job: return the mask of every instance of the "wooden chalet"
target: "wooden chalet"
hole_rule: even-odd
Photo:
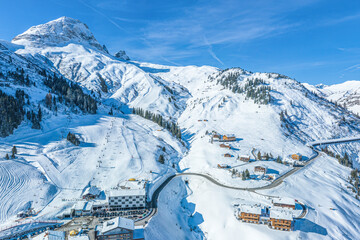
[[[236,138],[234,134],[228,134],[223,136],[222,141],[236,141]]]
[[[218,164],[217,167],[220,168],[229,168],[230,166],[226,164]]]
[[[224,157],[232,157],[232,155],[228,153],[226,153],[225,152]]]
[[[230,145],[224,144],[220,144],[220,148],[224,148],[231,149]]]
[[[302,160],[302,155],[298,153],[294,154],[292,154],[291,157],[293,160],[300,160],[298,161]]]
[[[267,170],[267,168],[265,167],[259,166],[255,166],[254,171],[255,173],[259,173],[266,174]]]
[[[221,139],[221,135],[217,134],[214,134],[212,137],[213,140],[216,141],[220,141]]]
[[[98,190],[98,188],[94,186],[91,186],[87,188],[86,189],[83,194],[83,196],[82,194],[83,199],[89,200],[97,198],[100,194],[101,192],[99,188]]]
[[[250,156],[247,155],[243,155],[239,157],[240,160],[245,162],[249,162],[250,160]]]

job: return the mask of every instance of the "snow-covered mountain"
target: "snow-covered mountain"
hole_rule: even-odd
[[[52,46],[54,47],[65,46],[71,43],[85,45],[93,47],[100,51],[105,52],[104,47],[100,45],[86,25],[78,20],[72,18],[66,17],[61,17],[61,18],[51,21],[47,23],[32,27],[23,33],[15,37],[12,42],[30,47],[42,48],[45,46]]]
[[[98,94],[103,99],[115,105],[125,104],[131,107],[140,107],[151,111],[160,113],[165,116],[175,118],[179,116],[179,112],[183,111],[185,107],[185,100],[189,97],[189,93],[178,84],[165,82],[160,78],[153,75],[151,71],[145,71],[138,66],[138,64],[124,61],[119,57],[126,58],[126,54],[118,55],[115,57],[107,53],[104,49],[97,41],[86,25],[77,20],[67,17],[63,17],[44,24],[33,27],[13,39],[12,43],[26,46],[16,52],[20,54],[25,55],[29,54],[34,55],[39,54],[46,57],[67,78],[78,83],[83,87]]]
[[[360,81],[355,80],[351,81],[347,81],[343,83],[331,85],[325,85],[321,84],[319,85],[313,86],[309,84],[304,84],[309,90],[314,91],[318,93],[326,98],[331,101],[341,105],[342,106],[357,114],[360,114]]]
[[[277,73],[255,73],[238,68],[222,70],[211,66],[170,66],[132,61],[123,50],[113,56],[99,43],[86,25],[78,20],[63,17],[53,21],[33,27],[13,39],[12,43],[0,40],[0,88],[13,102],[21,104],[18,113],[22,117],[18,124],[0,138],[0,156],[5,156],[15,144],[19,152],[14,159],[0,160],[0,201],[7,204],[0,204],[0,225],[14,221],[17,212],[32,207],[42,212],[36,218],[51,218],[71,207],[87,186],[96,186],[107,192],[131,177],[152,185],[169,174],[186,171],[205,174],[224,184],[240,187],[262,186],[268,184],[267,179],[250,179],[245,181],[226,170],[218,168],[218,164],[230,165],[235,172],[249,170],[253,176],[255,163],[265,165],[277,177],[291,170],[291,166],[273,161],[265,161],[241,164],[235,157],[242,155],[253,156],[258,152],[286,160],[290,154],[300,152],[306,159],[314,155],[313,150],[306,145],[308,141],[345,137],[360,136],[360,120],[357,116],[331,101],[335,101],[353,110],[360,93],[358,82],[348,82],[341,85],[327,86],[311,86]],[[340,239],[355,239],[359,237],[358,230],[360,222],[353,217],[360,213],[359,203],[349,188],[348,179],[351,169],[339,164],[337,160],[322,154],[320,159],[287,179],[279,187],[260,193],[244,191],[226,190],[197,178],[176,178],[160,194],[158,212],[148,224],[145,233],[147,239],[232,239],[239,228],[244,233],[241,237],[248,239],[259,237],[266,239]],[[233,206],[236,201],[265,201],[269,194],[299,199],[308,206],[308,215],[301,227],[297,226],[295,231],[286,233],[239,222],[233,215]],[[157,119],[148,120],[131,113],[130,108],[141,108],[160,115],[169,122],[177,123],[182,131],[182,141],[177,138]],[[349,154],[354,166],[359,168],[360,144],[354,142],[329,146],[330,150],[339,155]],[[231,144],[231,149],[222,149],[215,143],[210,143],[209,133],[213,131],[223,134],[235,134],[238,140]],[[34,111],[42,110],[39,130],[33,127],[33,116],[27,119],[25,112]],[[77,147],[65,139],[69,132],[75,133],[81,141]],[[15,90],[23,90],[29,102],[18,100]],[[42,186],[39,192],[33,188],[37,183]],[[164,157],[164,163],[158,162],[160,155]],[[234,158],[224,158],[225,152]],[[11,117],[11,110],[5,109],[6,113]],[[14,179],[12,184],[8,184],[8,178]],[[337,209],[329,213],[329,208]]]

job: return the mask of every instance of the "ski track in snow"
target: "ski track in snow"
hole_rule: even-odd
[[[34,202],[41,200],[37,199],[42,197],[46,189],[46,185],[40,186],[40,184],[43,184],[44,180],[41,176],[33,167],[26,164],[15,161],[0,161],[0,223],[6,220],[10,216],[15,214],[27,205],[28,208],[30,202]],[[37,191],[35,192],[35,188]]]

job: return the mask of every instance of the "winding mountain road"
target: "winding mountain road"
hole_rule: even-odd
[[[170,176],[157,188],[153,194],[151,201],[149,202],[149,206],[151,209],[151,213],[146,217],[137,222],[136,221],[136,225],[140,225],[144,224],[154,216],[157,212],[157,207],[159,195],[162,190],[175,178],[185,176],[190,176],[201,177],[218,186],[229,189],[254,192],[258,190],[263,190],[270,189],[274,188],[278,186],[282,183],[284,179],[290,176],[300,170],[304,168],[310,164],[322,154],[314,148],[315,154],[305,163],[304,167],[294,167],[294,168],[278,178],[268,185],[264,186],[250,188],[246,188],[227,185],[219,182],[212,177],[208,175],[200,173],[194,173],[188,172],[180,173]],[[307,210],[304,204],[297,202],[302,206],[303,210],[301,214],[298,218],[304,218],[306,214]]]

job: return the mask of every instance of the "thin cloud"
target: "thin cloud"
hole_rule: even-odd
[[[96,13],[101,15],[104,17],[112,24],[117,28],[122,31],[129,33],[126,29],[122,27],[109,17],[107,15],[81,0],[77,0],[81,3]],[[160,50],[154,47],[154,46],[148,39],[144,38],[140,38],[143,42],[149,46],[152,51],[153,52],[158,53],[162,51],[158,51]],[[179,64],[167,58],[160,54],[157,54],[157,56],[166,62],[170,63],[171,64],[176,65],[178,66]],[[163,47],[162,49],[164,49]]]
[[[346,22],[355,20],[360,19],[360,12],[357,13],[353,15],[344,16],[337,18],[329,19],[324,21],[320,23],[320,25],[327,26],[334,25]]]
[[[96,13],[97,13],[101,15],[107,19],[107,20],[117,28],[120,30],[127,32],[127,30],[118,24],[105,14],[92,6],[81,0],[77,0],[85,6],[87,7]]]
[[[114,19],[122,22],[133,23],[144,23],[148,21],[144,19],[138,19],[128,18],[118,17],[114,17]]]
[[[205,43],[208,47],[208,51],[212,57],[222,65],[224,65],[224,63],[217,57],[212,48],[212,46],[208,41],[206,37],[204,35],[204,41]]]
[[[360,64],[357,64],[353,65],[343,70],[346,71],[355,71],[360,69]]]

